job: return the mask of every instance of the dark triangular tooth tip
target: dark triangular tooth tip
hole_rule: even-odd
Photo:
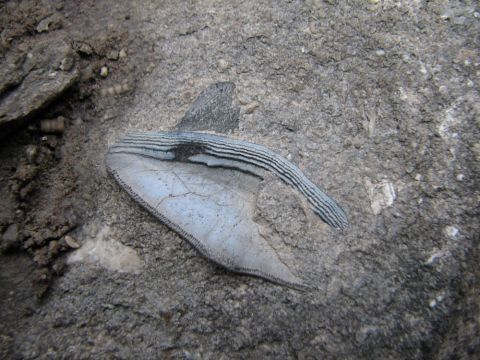
[[[234,100],[235,84],[231,82],[219,82],[209,86],[208,88],[201,92],[192,105],[177,125],[177,130],[202,131],[213,131],[219,133],[226,133],[233,130],[238,129],[240,113],[240,108],[235,104]]]

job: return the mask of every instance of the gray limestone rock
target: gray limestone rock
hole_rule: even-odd
[[[73,67],[62,67],[66,59],[73,59],[71,47],[63,41],[39,42],[30,50],[13,53],[4,60],[0,69],[0,138],[22,125],[37,112],[45,107],[68,89],[77,80],[77,70]]]

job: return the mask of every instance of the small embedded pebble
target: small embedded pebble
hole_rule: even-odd
[[[104,78],[108,76],[109,72],[109,71],[107,66],[102,66],[100,70],[100,76],[104,77]]]
[[[36,160],[38,156],[38,146],[34,145],[27,145],[25,149],[25,154],[27,158],[27,161],[31,164],[35,163]]]
[[[49,255],[50,257],[54,257],[58,255],[60,247],[60,246],[57,240],[53,240],[49,242]]]
[[[421,181],[423,178],[421,174],[416,174],[415,177],[416,182],[417,181]]]
[[[383,56],[385,55],[385,51],[381,49],[380,49],[376,51],[376,55],[379,56]]]
[[[69,235],[66,235],[64,238],[66,244],[71,248],[76,249],[80,247],[80,245],[76,240],[76,239]]]
[[[17,241],[19,237],[19,228],[18,224],[10,224],[3,235],[2,240],[3,238],[3,242],[2,246],[6,247],[7,248],[13,246]]]
[[[73,56],[67,56],[61,61],[60,68],[61,70],[66,72],[70,71],[73,67],[75,63],[75,58],[74,60]]]
[[[463,181],[464,179],[464,175],[462,174],[458,174],[456,177],[457,181]]]
[[[49,32],[47,31],[58,29],[62,27],[62,20],[59,14],[54,14],[52,15],[47,17],[41,20],[38,24],[35,30],[39,33],[44,32]]]
[[[360,149],[362,147],[363,143],[362,139],[358,137],[356,137],[352,139],[352,144],[356,149]]]
[[[78,53],[79,52],[85,55],[91,55],[93,53],[93,49],[92,48],[89,44],[83,43],[82,43],[78,49]]]
[[[459,229],[454,226],[450,226],[450,225],[445,227],[444,231],[446,235],[452,238],[455,238],[459,233]]]
[[[114,50],[107,52],[107,58],[110,60],[118,60],[119,56],[119,52],[115,50]]]
[[[125,58],[127,55],[127,53],[125,49],[121,49],[119,52],[119,58]]]
[[[438,88],[438,91],[443,95],[447,95],[448,93],[448,88],[446,86],[442,85]]]
[[[309,31],[311,34],[315,34],[319,32],[319,30],[317,24],[314,22],[310,22],[308,27]]]
[[[223,59],[219,59],[216,65],[217,66],[217,70],[221,73],[222,73],[228,69],[229,67],[229,65],[227,61]]]
[[[245,112],[246,114],[250,114],[254,112],[256,108],[258,108],[260,104],[256,101],[252,101],[252,102],[246,105],[245,108]]]
[[[65,118],[62,116],[60,116],[55,119],[46,119],[41,121],[40,126],[41,131],[47,133],[63,133],[65,129]]]

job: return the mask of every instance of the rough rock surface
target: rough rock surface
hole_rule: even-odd
[[[0,136],[4,136],[19,127],[39,111],[43,109],[73,85],[79,75],[74,66],[74,54],[69,44],[61,41],[50,41],[40,40],[34,43],[33,48],[29,49],[25,45],[19,50],[11,50],[6,58],[0,65]]]
[[[67,37],[79,54],[79,91],[48,108],[44,118],[66,117],[65,133],[50,135],[24,129],[7,139],[0,149],[0,229],[12,249],[0,255],[1,272],[0,311],[0,355],[7,358],[287,358],[468,359],[480,352],[478,219],[480,142],[479,52],[480,10],[476,2],[362,1],[297,1],[281,2],[247,1],[145,1],[134,9],[128,1],[49,2],[31,0],[14,7],[15,2],[2,2],[0,43],[3,55],[30,37]],[[276,184],[265,184],[258,198],[258,212],[288,247],[314,250],[305,260],[321,289],[302,293],[257,278],[232,274],[203,259],[192,247],[135,204],[105,172],[104,155],[109,145],[126,132],[173,129],[198,95],[211,84],[225,81],[236,83],[235,96],[242,108],[238,128],[232,135],[272,147],[299,164],[303,171],[328,191],[347,210],[352,227],[341,233],[311,220],[294,194],[280,193]],[[133,272],[118,271],[95,261],[74,262],[52,283],[51,274],[60,274],[65,233],[95,250],[92,240],[102,241],[102,252],[128,247],[143,266]],[[34,31],[41,20],[57,11],[62,15],[61,28],[40,33]],[[51,284],[40,300],[36,300],[36,285]],[[101,66],[109,67],[108,77],[100,78]],[[118,60],[107,58],[112,49],[119,52]],[[18,224],[16,237],[12,236],[11,224]]]

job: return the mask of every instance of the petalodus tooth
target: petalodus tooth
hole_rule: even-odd
[[[190,242],[194,247],[211,260],[233,271],[259,276],[275,282],[294,287],[305,287],[303,281],[291,271],[288,265],[271,245],[260,233],[258,224],[253,220],[259,183],[266,171],[272,172],[286,183],[299,190],[311,203],[314,211],[327,223],[336,228],[345,228],[348,224],[345,213],[338,204],[316,186],[292,163],[264,146],[220,136],[193,132],[150,132],[128,135],[110,148],[106,158],[107,168],[123,188],[137,201],[160,220]]]

